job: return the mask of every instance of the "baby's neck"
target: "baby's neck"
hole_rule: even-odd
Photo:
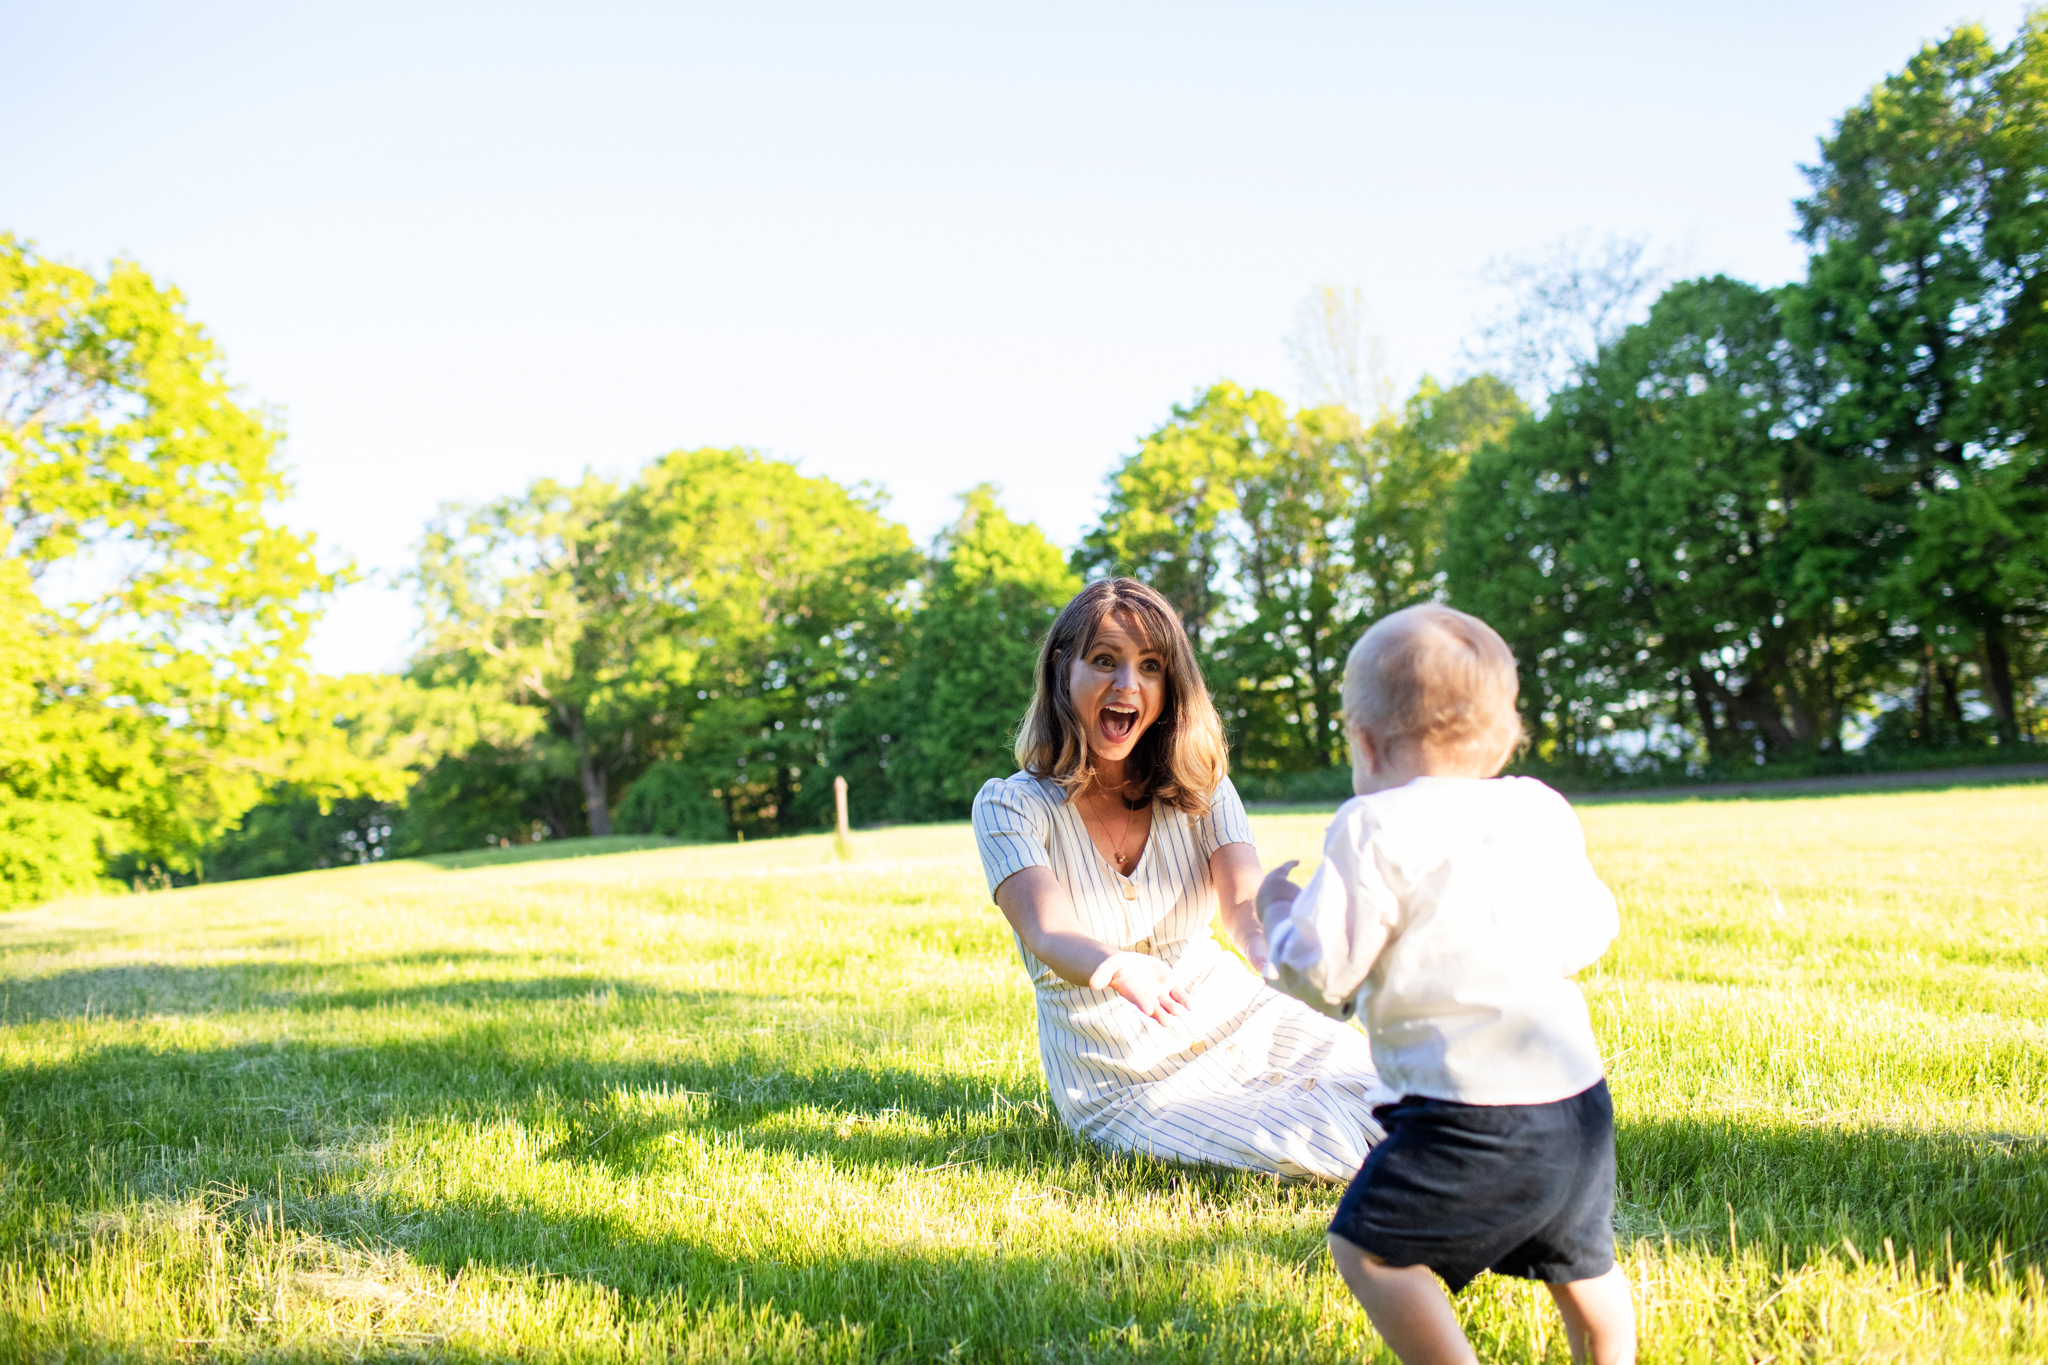
[[[1354,764],[1354,790],[1357,795],[1366,795],[1403,786],[1419,777],[1486,779],[1496,775],[1501,765],[1482,759],[1433,753],[1420,748],[1400,750],[1397,756],[1376,761],[1366,772]]]

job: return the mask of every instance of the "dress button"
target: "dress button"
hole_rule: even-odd
[[[1149,939],[1142,939],[1133,945],[1133,951],[1144,954],[1150,954],[1153,949],[1153,945]]]
[[[1127,881],[1122,885],[1122,894],[1125,899],[1130,900],[1135,900],[1138,895],[1138,891],[1135,885]]]
[[[1287,1079],[1284,1073],[1276,1071],[1267,1076],[1268,1083],[1277,1086],[1283,1084]]]
[[[1316,1087],[1317,1083],[1315,1077],[1308,1077],[1303,1080],[1301,1087],[1303,1091],[1313,1091]]]
[[[1192,1053],[1199,1055],[1205,1052],[1209,1046],[1206,1040],[1198,1040],[1192,1044],[1191,1049]]]

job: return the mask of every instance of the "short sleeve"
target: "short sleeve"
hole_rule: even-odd
[[[1205,861],[1223,846],[1236,843],[1250,844],[1254,842],[1244,807],[1231,781],[1226,777],[1212,795],[1210,811],[1192,827],[1202,857]]]
[[[991,779],[985,783],[972,804],[972,825],[991,896],[1005,880],[1027,867],[1049,867],[1050,815],[1044,795],[1031,783]]]

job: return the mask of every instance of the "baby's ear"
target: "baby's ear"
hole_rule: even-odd
[[[1364,760],[1364,765],[1369,771],[1378,767],[1378,750],[1369,732],[1357,725],[1347,723],[1346,728],[1347,736],[1354,758]]]

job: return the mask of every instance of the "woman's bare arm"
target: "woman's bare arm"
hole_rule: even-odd
[[[1022,869],[999,884],[994,899],[1028,951],[1064,979],[1077,985],[1111,986],[1145,1014],[1163,1023],[1167,1016],[1184,1012],[1187,1000],[1178,989],[1167,990],[1168,969],[1162,960],[1145,954],[1123,952],[1084,933],[1067,892],[1048,868],[1037,866]]]
[[[1227,932],[1255,971],[1264,972],[1268,962],[1267,939],[1255,904],[1261,877],[1261,864],[1255,847],[1248,843],[1233,843],[1220,846],[1210,858],[1211,877],[1218,894],[1219,916]]]

